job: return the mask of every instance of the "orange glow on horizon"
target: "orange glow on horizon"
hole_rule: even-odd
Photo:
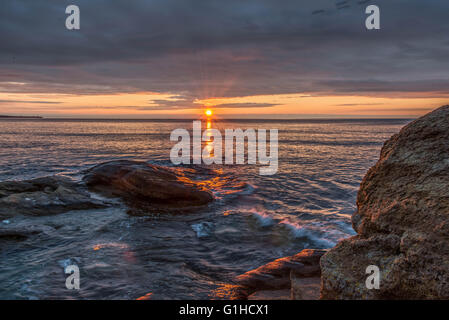
[[[153,117],[166,118],[175,117],[184,118],[191,117],[196,118],[200,113],[209,120],[214,118],[215,109],[220,109],[220,117],[237,117],[241,115],[247,117],[272,117],[291,118],[295,116],[313,117],[322,115],[326,117],[343,117],[347,115],[367,117],[389,116],[393,117],[410,116],[420,116],[440,106],[448,103],[449,95],[435,94],[412,94],[402,95],[391,93],[385,96],[323,95],[312,95],[301,93],[275,94],[201,99],[190,102],[177,97],[172,93],[138,92],[133,93],[89,94],[33,93],[8,93],[0,92],[0,114],[23,115],[38,115],[46,117],[132,118]],[[160,100],[170,102],[169,106],[160,106]]]

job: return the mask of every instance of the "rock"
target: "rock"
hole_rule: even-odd
[[[302,274],[298,274],[294,271],[291,271],[290,280],[291,278],[291,290],[290,292],[291,296],[291,300],[318,300],[320,297],[321,277],[307,277],[305,278],[300,275]]]
[[[385,143],[382,149],[379,161],[368,172],[362,181],[357,200],[357,209],[352,218],[353,226],[357,233],[354,237],[342,241],[321,259],[322,275],[321,299],[449,299],[449,106],[444,106],[409,124]],[[365,284],[367,278],[366,269],[369,265],[376,265],[380,271],[380,288],[368,290]]]
[[[19,214],[28,215],[51,215],[66,212],[72,210],[79,210],[106,207],[103,203],[97,200],[91,198],[87,191],[80,185],[74,182],[68,178],[53,176],[24,181],[12,181],[0,182],[0,218],[8,218]]]
[[[268,290],[258,291],[248,296],[247,300],[271,300],[269,301],[276,300],[290,300],[290,290],[286,289],[282,289],[284,290]]]
[[[306,249],[295,255],[278,259],[256,269],[249,271],[244,274],[237,277],[234,282],[238,285],[236,296],[244,298],[250,295],[254,292],[264,290],[273,290],[290,289],[291,285],[290,274],[293,270],[299,277],[319,277],[321,273],[319,262],[321,257],[327,250],[318,250]]]
[[[31,236],[39,234],[41,231],[37,230],[21,228],[0,228],[0,241],[9,240],[22,241],[27,239]]]
[[[135,209],[141,209],[140,213],[145,213],[145,211],[152,211],[186,209],[205,205],[212,201],[213,197],[211,193],[201,187],[200,183],[194,181],[184,176],[175,174],[167,168],[136,161],[121,160],[101,164],[87,171],[84,180],[89,189],[107,196],[120,197],[131,207]],[[134,210],[132,213],[138,213],[139,211]]]

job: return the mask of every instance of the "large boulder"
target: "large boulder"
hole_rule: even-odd
[[[326,299],[449,299],[449,106],[444,106],[409,124],[384,144],[379,160],[375,166],[370,169],[362,181],[357,200],[358,211],[352,216],[353,228],[358,232],[356,236],[342,241],[321,259],[322,277],[321,298]],[[366,268],[372,264],[380,269],[380,289],[368,289],[365,283],[368,276]]]
[[[97,192],[106,196],[121,197],[133,210],[129,213],[140,214],[145,214],[145,212],[168,210],[182,210],[205,205],[213,200],[212,194],[203,188],[200,183],[194,181],[185,176],[176,174],[167,168],[138,161],[119,160],[105,163],[98,165],[87,171],[83,179],[90,190]]]
[[[103,202],[93,199],[83,186],[67,178],[55,176],[23,181],[10,181],[0,182],[0,218],[8,218],[19,214],[37,216],[58,214],[72,210],[81,210],[106,207]]]

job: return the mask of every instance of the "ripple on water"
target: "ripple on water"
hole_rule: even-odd
[[[183,168],[184,174],[212,190],[217,200],[207,207],[186,215],[156,215],[152,217],[129,217],[119,200],[111,208],[67,213],[49,217],[16,217],[1,222],[0,227],[35,228],[43,231],[22,241],[2,241],[0,255],[0,299],[195,299],[224,298],[232,288],[233,277],[278,258],[296,253],[304,248],[330,248],[339,240],[354,234],[349,217],[355,209],[355,198],[360,181],[368,168],[377,160],[382,142],[402,127],[405,121],[353,121],[348,122],[339,121],[239,122],[220,122],[220,128],[279,128],[279,172],[273,176],[260,176],[256,167],[244,165],[203,167],[195,166]],[[191,122],[138,122],[102,121],[98,122],[68,121],[2,121],[0,134],[0,181],[27,179],[45,175],[62,174],[78,179],[82,176],[81,171],[102,162],[127,158],[171,166],[169,159],[170,148],[169,135],[172,129],[191,126]],[[81,290],[75,292],[66,290],[64,267],[70,264],[78,264],[81,274]]]

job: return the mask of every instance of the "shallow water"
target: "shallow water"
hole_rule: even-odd
[[[356,193],[366,170],[376,162],[383,142],[409,121],[403,120],[303,120],[299,121],[214,121],[213,128],[279,128],[279,172],[272,176],[259,176],[257,165],[212,166],[212,171],[199,177],[214,193],[216,200],[209,207],[184,215],[157,215],[149,217],[131,217],[126,214],[126,208],[119,202],[107,209],[70,212],[54,216],[40,217],[16,217],[0,223],[0,227],[21,226],[44,229],[43,233],[22,242],[10,241],[0,243],[0,299],[46,299],[51,298],[74,299],[136,299],[152,292],[151,299],[214,299],[227,298],[222,289],[233,277],[280,257],[297,253],[304,248],[330,248],[338,241],[353,234],[350,217],[355,208]],[[192,121],[97,121],[51,120],[0,120],[0,180],[19,180],[55,174],[65,175],[80,180],[82,170],[102,162],[118,159],[136,159],[170,166],[169,153],[173,144],[168,137],[174,128],[191,128]],[[81,272],[81,291],[70,291],[65,288],[64,265],[77,264]]]

